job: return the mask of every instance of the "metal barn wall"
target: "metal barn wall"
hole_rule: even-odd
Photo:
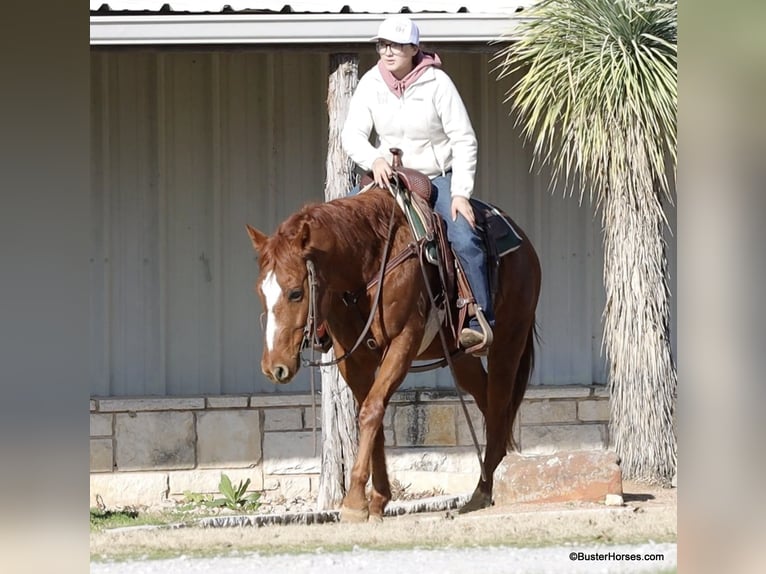
[[[285,388],[273,385],[260,373],[260,305],[252,290],[257,266],[244,227],[246,222],[268,232],[303,203],[322,200],[327,131],[326,96],[329,52],[317,50],[182,50],[148,49],[91,51],[92,141],[92,345],[91,394],[105,396],[299,392],[308,390],[308,372]],[[541,338],[534,384],[573,384],[605,381],[605,365],[600,353],[602,307],[600,225],[590,205],[578,205],[578,198],[549,193],[545,178],[530,173],[531,153],[524,148],[501,100],[508,85],[494,82],[488,54],[444,50],[439,52],[466,102],[480,140],[480,163],[476,194],[504,208],[528,232],[543,261],[543,289],[538,318]],[[406,387],[452,387],[447,369],[407,378]],[[371,53],[362,57],[361,73],[374,62]]]

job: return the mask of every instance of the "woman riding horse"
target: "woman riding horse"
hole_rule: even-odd
[[[361,78],[351,100],[342,133],[342,144],[347,154],[363,169],[372,171],[373,178],[380,187],[387,187],[393,174],[392,160],[389,149],[401,148],[406,166],[417,170],[430,177],[433,188],[434,209],[446,223],[448,239],[461,264],[476,301],[476,314],[483,314],[484,322],[475,315],[459,336],[463,348],[484,348],[482,344],[491,340],[494,315],[487,276],[487,264],[482,240],[475,228],[474,213],[469,201],[473,191],[477,152],[477,140],[464,103],[449,76],[442,70],[439,55],[419,49],[420,33],[417,25],[404,15],[396,15],[383,20],[374,39],[379,57],[378,63]],[[378,147],[371,146],[369,139],[373,127],[378,138]]]
[[[344,358],[338,365],[358,404],[359,448],[341,513],[342,520],[356,521],[382,517],[391,493],[384,452],[383,415],[392,395],[401,385],[414,359],[438,359],[445,355],[439,337],[424,341],[433,306],[428,282],[436,282],[434,265],[422,270],[420,256],[412,256],[413,234],[389,190],[376,187],[359,195],[306,206],[283,222],[271,238],[248,225],[248,233],[259,258],[260,274],[256,284],[265,313],[265,334],[261,367],[266,376],[278,384],[288,383],[299,370],[301,351],[313,326],[325,321],[333,341],[335,356]],[[495,310],[494,341],[487,353],[487,371],[479,357],[460,353],[452,359],[457,386],[472,395],[485,420],[486,445],[479,483],[462,513],[491,505],[494,470],[513,443],[513,422],[525,392],[534,361],[535,311],[540,289],[540,266],[535,250],[517,225],[523,243],[500,260]],[[372,474],[372,498],[366,498],[365,487]],[[397,266],[386,270],[386,260],[401,259]],[[357,345],[364,336],[370,344]],[[454,337],[446,347],[455,348]]]

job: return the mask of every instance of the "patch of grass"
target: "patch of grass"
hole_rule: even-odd
[[[203,518],[220,515],[217,508],[204,504],[188,502],[181,504],[175,508],[158,511],[141,511],[133,508],[119,509],[112,509],[90,508],[90,532],[101,532],[117,528],[137,526],[166,526],[180,524],[187,526],[195,524]]]
[[[563,539],[542,540],[537,538],[524,536],[517,540],[510,541],[502,536],[482,538],[480,542],[473,540],[449,539],[445,541],[414,537],[410,540],[387,541],[383,538],[361,538],[357,540],[335,541],[330,538],[318,540],[312,539],[301,542],[276,540],[271,536],[272,532],[263,532],[264,541],[240,540],[207,542],[203,544],[187,544],[179,545],[171,544],[165,547],[151,547],[138,544],[110,549],[108,554],[93,552],[90,557],[93,562],[111,561],[116,562],[139,560],[159,560],[179,557],[200,558],[239,556],[256,553],[261,556],[284,554],[296,555],[320,553],[327,554],[350,552],[359,547],[369,550],[386,551],[411,550],[415,548],[422,550],[461,549],[469,549],[479,547],[545,548],[564,544],[588,546],[594,544],[604,545],[604,541],[593,537],[575,537]],[[649,542],[645,539],[618,538],[606,546],[617,544],[643,544]],[[657,570],[657,574],[675,574],[676,569]],[[667,542],[676,542],[675,538],[668,540],[651,540],[656,543]],[[191,532],[202,532],[201,528],[190,528]],[[309,528],[325,528],[327,527],[314,525]],[[279,526],[266,528],[292,528]]]
[[[98,532],[116,528],[135,526],[162,526],[180,523],[187,525],[206,517],[219,515],[223,508],[243,512],[252,512],[260,507],[260,492],[246,493],[251,481],[247,479],[234,486],[227,475],[222,474],[219,486],[221,497],[217,498],[212,494],[195,493],[188,491],[184,492],[184,499],[175,508],[152,512],[140,511],[137,507],[107,508],[100,496],[95,497],[98,505],[90,509],[90,530]]]
[[[133,507],[109,509],[102,507],[90,508],[90,532],[101,532],[117,528],[140,526],[164,526],[181,523],[189,524],[202,516],[198,514],[191,514],[182,508],[151,512],[143,511]]]
[[[139,511],[133,508],[117,509],[113,510],[95,507],[90,509],[90,526],[91,530],[102,530],[108,528],[112,528],[130,526],[147,523],[138,517],[140,517]]]

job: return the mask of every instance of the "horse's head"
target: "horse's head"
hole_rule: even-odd
[[[307,268],[308,244],[310,228],[305,224],[288,233],[282,227],[274,236],[269,237],[248,225],[247,230],[254,248],[258,255],[260,271],[256,286],[264,311],[265,320],[264,331],[264,345],[261,363],[262,372],[275,383],[284,384],[292,380],[300,366],[300,354],[309,313],[310,299],[309,273]]]

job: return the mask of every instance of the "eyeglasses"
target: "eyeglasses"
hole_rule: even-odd
[[[386,50],[390,48],[391,53],[395,55],[403,55],[406,44],[403,44],[391,42],[378,41],[376,45],[376,49],[378,53],[382,54],[386,52]]]

